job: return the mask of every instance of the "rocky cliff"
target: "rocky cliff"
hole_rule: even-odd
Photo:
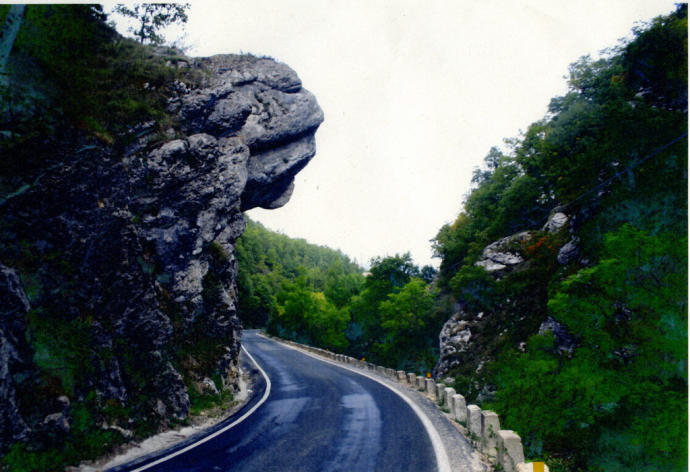
[[[517,293],[510,290],[498,290],[491,294],[493,309],[489,310],[481,307],[490,304],[483,300],[476,302],[477,294],[469,291],[455,303],[454,312],[444,325],[439,335],[439,360],[434,369],[434,376],[439,379],[449,375],[457,375],[464,380],[463,388],[471,397],[491,395],[491,386],[482,381],[482,371],[487,362],[492,360],[499,347],[507,343],[523,349],[528,337],[535,334],[554,333],[559,350],[572,351],[575,341],[565,327],[546,314],[543,309],[546,292],[541,280],[545,275],[543,259],[555,260],[557,265],[567,264],[577,257],[577,238],[572,228],[572,219],[558,206],[551,213],[547,221],[541,229],[522,231],[493,242],[484,248],[474,266],[483,269],[487,280],[498,281],[505,280],[518,288]]]
[[[27,184],[0,198],[0,296],[2,300],[0,331],[0,448],[4,450],[19,439],[34,444],[59,445],[68,436],[94,434],[94,427],[107,434],[146,433],[170,422],[187,418],[191,401],[210,391],[236,388],[241,327],[237,314],[235,242],[245,227],[242,212],[255,207],[276,208],[289,201],[294,177],[315,154],[314,134],[324,117],[313,95],[303,88],[294,70],[273,60],[248,56],[224,55],[201,59],[184,58],[171,65],[200,71],[195,83],[175,82],[168,100],[167,119],[177,124],[161,135],[157,121],[144,122],[130,129],[128,146],[111,146],[76,128],[40,140],[56,159]]]

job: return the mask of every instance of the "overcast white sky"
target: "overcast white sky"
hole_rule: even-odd
[[[583,55],[616,45],[618,39],[629,35],[634,24],[674,10],[674,1],[642,0],[555,1],[551,0],[227,0],[192,2],[185,43],[191,47],[188,54],[198,56],[242,52],[271,56],[293,68],[324,109],[325,121],[317,133],[317,157],[296,177],[296,189],[290,202],[280,210],[251,210],[248,215],[271,229],[339,249],[365,266],[371,258],[410,251],[416,263],[439,265],[439,259],[431,259],[430,241],[442,225],[454,221],[470,188],[471,174],[493,145],[501,145],[503,138],[514,137],[544,115],[550,98],[564,92],[568,65]]]

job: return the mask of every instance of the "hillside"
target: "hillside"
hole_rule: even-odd
[[[436,358],[436,335],[442,324],[441,316],[431,313],[434,290],[430,283],[436,272],[430,267],[420,268],[414,265],[409,254],[374,259],[368,273],[362,275],[362,270],[340,252],[270,231],[248,219],[247,229],[237,243],[239,306],[239,315],[245,326],[265,328],[270,334],[381,363],[393,367],[425,373],[431,370]]]
[[[432,244],[441,268],[415,266],[409,253],[375,257],[367,272],[338,251],[270,231],[244,215],[251,208],[279,208],[291,198],[295,177],[316,154],[315,134],[324,117],[318,103],[291,68],[270,58],[236,54],[194,59],[173,48],[148,46],[115,33],[99,5],[28,5],[0,80],[0,470],[55,470],[109,452],[119,444],[189,422],[191,413],[231,400],[238,388],[240,345],[243,327],[263,328],[271,334],[396,369],[441,379],[470,402],[500,414],[501,429],[515,430],[522,439],[527,460],[545,460],[554,472],[688,470],[688,235],[687,4],[679,4],[675,12],[635,28],[633,36],[597,59],[582,57],[570,66],[567,93],[551,100],[547,114],[520,134],[489,150],[455,221],[441,228]],[[0,21],[7,19],[11,6],[0,5]]]
[[[433,246],[442,261],[439,280],[442,301],[454,306],[441,333],[440,358],[434,372],[437,377],[454,376],[456,389],[472,401],[500,413],[504,428],[516,430],[523,439],[528,457],[547,459],[553,470],[635,471],[687,469],[687,5],[679,5],[676,12],[635,30],[634,40],[614,48],[601,59],[582,58],[570,66],[569,93],[551,100],[548,114],[502,148],[493,147],[473,177],[473,187],[456,222],[440,229]]]
[[[29,5],[20,27],[3,81],[0,115],[0,216],[0,399],[0,467],[11,470],[62,470],[64,466],[105,453],[116,445],[188,421],[190,413],[231,398],[238,387],[241,322],[237,315],[237,270],[235,242],[245,228],[243,211],[256,207],[276,208],[289,201],[295,176],[315,155],[314,135],[324,116],[313,95],[303,88],[297,74],[285,65],[268,58],[234,54],[192,59],[171,48],[147,46],[121,37],[110,28],[100,7],[87,5]],[[0,5],[0,20],[11,7]]]

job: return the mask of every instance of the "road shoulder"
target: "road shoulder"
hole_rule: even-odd
[[[394,391],[417,407],[431,424],[440,439],[450,471],[477,472],[484,472],[491,470],[482,456],[472,448],[471,444],[451,422],[450,418],[443,413],[432,400],[409,385],[397,382],[383,375],[370,371],[365,371],[352,365],[346,364],[322,357],[296,345],[287,343],[277,337],[266,337],[286,347],[294,349],[319,360],[372,379]],[[438,470],[444,470],[443,466],[440,462]],[[420,417],[424,423],[424,419]]]
[[[154,457],[161,456],[166,451],[183,447],[210,433],[241,415],[248,405],[254,402],[259,395],[263,394],[263,389],[258,390],[254,387],[260,384],[259,379],[260,374],[243,352],[240,357],[240,367],[239,392],[234,396],[233,403],[230,407],[222,411],[206,412],[190,418],[190,425],[168,430],[138,441],[133,441],[119,446],[114,452],[93,461],[84,461],[77,467],[66,468],[66,472],[100,472],[105,470],[111,472],[129,469]]]

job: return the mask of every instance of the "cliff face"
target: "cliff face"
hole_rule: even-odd
[[[554,333],[559,351],[572,351],[575,341],[565,327],[547,315],[541,307],[545,304],[546,293],[542,279],[545,273],[543,259],[537,271],[532,267],[540,249],[559,266],[572,261],[578,255],[577,238],[572,230],[571,219],[557,207],[552,212],[546,223],[540,230],[522,231],[491,243],[483,249],[481,256],[474,266],[482,268],[493,281],[509,280],[519,289],[515,292],[507,290],[493,294],[493,310],[481,309],[482,303],[473,303],[476,294],[468,292],[466,299],[460,298],[456,304],[453,315],[446,321],[439,335],[439,360],[434,369],[434,377],[439,378],[454,374],[464,379],[463,388],[473,397],[491,395],[491,386],[484,383],[482,370],[487,362],[494,360],[495,354],[502,345],[509,344],[523,349],[528,337],[535,334]]]
[[[0,449],[19,439],[59,442],[59,436],[75,430],[75,411],[85,405],[103,429],[135,429],[143,423],[154,427],[188,416],[191,396],[204,395],[204,385],[229,390],[236,388],[241,327],[237,314],[235,242],[245,227],[242,212],[255,207],[276,208],[288,202],[296,175],[315,154],[314,133],[324,118],[321,109],[291,68],[269,59],[227,55],[187,60],[177,65],[201,69],[203,77],[196,85],[176,84],[177,93],[170,97],[168,113],[180,125],[165,136],[156,135],[156,122],[142,123],[130,131],[137,138],[122,151],[99,143],[79,132],[46,138],[44,146],[52,146],[60,161],[38,176],[33,183],[0,202],[2,215],[0,262],[0,293],[2,298],[0,332]]]

